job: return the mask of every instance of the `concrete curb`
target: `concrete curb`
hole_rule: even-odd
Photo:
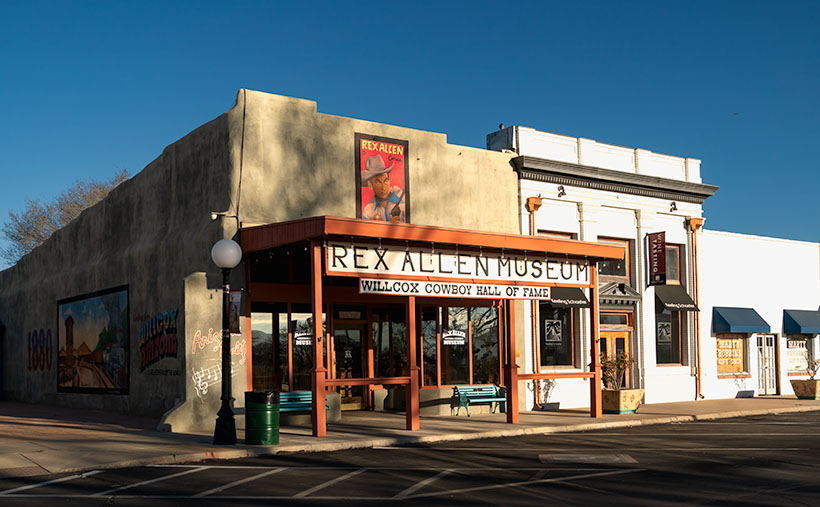
[[[183,464],[208,460],[228,460],[271,456],[288,453],[313,453],[368,448],[406,446],[421,444],[509,437],[539,434],[555,434],[667,424],[706,421],[731,418],[818,411],[820,407],[814,406],[781,407],[780,408],[722,412],[693,415],[666,416],[647,419],[615,420],[565,425],[542,426],[469,433],[451,433],[445,434],[341,441],[337,442],[321,442],[309,445],[273,446],[246,446],[241,444],[225,448],[207,451],[142,458],[97,465],[55,470],[49,470],[49,473],[83,472],[91,470],[112,469],[153,465]]]

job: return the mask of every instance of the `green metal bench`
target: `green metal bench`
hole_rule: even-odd
[[[312,391],[292,391],[288,392],[284,391],[280,393],[280,404],[279,411],[282,412],[308,411],[312,410]],[[326,403],[326,413],[329,409],[329,407]]]
[[[469,417],[470,416],[469,405],[475,403],[490,403],[492,408],[492,413],[496,413],[499,405],[503,403],[502,412],[506,412],[506,391],[504,387],[494,386],[457,386],[453,387],[453,396],[458,405],[456,415],[459,415],[461,406],[465,408]]]

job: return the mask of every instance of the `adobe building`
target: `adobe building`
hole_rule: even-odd
[[[408,430],[419,427],[419,411],[448,414],[453,384],[507,384],[508,418],[515,423],[518,401],[515,361],[525,347],[516,301],[549,297],[551,287],[567,286],[597,291],[595,261],[621,257],[620,247],[568,240],[521,236],[517,208],[518,183],[508,154],[447,144],[445,135],[317,113],[315,102],[240,89],[235,107],[166,148],[156,160],[0,275],[0,317],[8,329],[3,345],[4,396],[23,401],[100,409],[158,417],[170,431],[213,428],[221,382],[221,274],[209,257],[211,246],[221,238],[235,238],[245,251],[243,261],[232,273],[234,332],[231,338],[231,377],[236,407],[241,408],[245,390],[312,390],[314,434],[325,434],[324,416],[337,419],[340,409],[383,408],[406,409]],[[600,386],[593,381],[587,395],[592,413],[600,412]],[[578,376],[592,379],[601,372],[594,366]],[[332,411],[316,410],[327,402]]]

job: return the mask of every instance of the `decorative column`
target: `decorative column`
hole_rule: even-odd
[[[506,406],[507,423],[516,424],[519,422],[518,397],[518,367],[515,354],[516,348],[514,310],[514,300],[505,300],[503,305],[504,315],[505,348],[506,356],[504,371],[505,384],[507,397]]]
[[[419,382],[420,368],[417,362],[417,345],[416,341],[418,338],[416,330],[416,302],[414,296],[409,296],[406,303],[407,327],[407,344],[408,362],[410,377],[410,382],[406,390],[406,398],[405,402],[406,416],[406,430],[416,431],[420,429],[419,407],[420,403],[419,398]]]
[[[323,355],[323,344],[324,336],[322,322],[322,259],[323,253],[321,244],[314,241],[310,245],[311,279],[311,298],[313,314],[313,344],[314,366],[311,371],[312,375],[312,422],[313,436],[322,437],[326,435],[325,383],[327,370],[324,366]]]
[[[590,380],[590,416],[594,418],[598,418],[602,417],[602,375],[600,357],[600,341],[599,328],[600,326],[597,264],[591,262],[590,271],[590,279],[591,283],[590,294],[590,353],[591,357],[590,368],[593,376]]]

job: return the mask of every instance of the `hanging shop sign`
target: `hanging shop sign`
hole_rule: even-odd
[[[551,292],[550,287],[517,285],[478,284],[470,283],[455,283],[424,281],[387,280],[360,278],[359,283],[359,293],[364,294],[370,294],[404,296],[412,295],[422,297],[449,297],[491,299],[549,300]]]
[[[344,243],[329,243],[326,247],[326,264],[328,274],[393,275],[411,277],[460,279],[546,283],[553,282],[569,284],[589,285],[589,263],[585,260],[548,257],[543,254],[517,252],[513,254],[479,252],[432,248],[388,246],[377,246],[370,244]]]
[[[661,285],[666,285],[666,251],[665,232],[659,232],[657,233],[651,233],[647,234],[647,265],[649,270],[648,282],[648,286]]]

